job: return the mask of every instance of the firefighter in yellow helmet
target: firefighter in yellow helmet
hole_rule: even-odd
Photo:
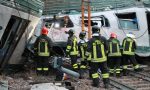
[[[85,54],[87,47],[87,40],[85,39],[86,35],[86,32],[80,32],[79,36],[80,40],[78,44],[78,47],[81,60],[80,69],[80,75],[81,77],[79,78],[85,78],[83,77],[86,71],[87,67],[87,59],[85,55]]]
[[[108,52],[108,64],[110,69],[109,72],[110,70],[110,75],[113,75],[120,76],[120,73],[121,69],[120,68],[121,58],[120,43],[118,39],[117,40],[117,35],[115,33],[111,33],[110,35],[110,39],[108,41],[109,45],[107,46],[109,47]]]
[[[126,35],[126,39],[125,37],[122,44],[123,48],[123,53],[122,51],[123,57],[123,74],[126,76],[128,74],[127,69],[128,61],[129,59],[132,64],[133,64],[135,72],[136,71],[141,71],[141,68],[139,68],[139,65],[136,60],[135,57],[136,43],[134,39],[135,36],[131,33],[130,33]]]
[[[34,44],[34,53],[36,57],[37,64],[36,68],[37,74],[48,75],[48,69],[49,71],[48,64],[48,59],[50,56],[51,43],[52,43],[51,39],[47,36],[48,32],[48,29],[45,27],[43,27],[41,31],[41,35],[37,38]]]
[[[70,56],[71,60],[71,64],[74,71],[78,71],[79,68],[78,67],[77,61],[78,53],[78,47],[77,43],[78,45],[77,41],[77,37],[73,34],[76,32],[72,29],[71,29],[67,32],[69,35],[69,37],[68,38],[66,52],[67,56]]]
[[[93,86],[95,87],[99,87],[99,74],[97,72],[100,67],[101,73],[102,71],[102,76],[104,84],[104,87],[107,88],[109,87],[109,76],[107,64],[107,55],[106,55],[108,48],[108,44],[106,38],[102,36],[98,33],[100,33],[100,28],[96,26],[93,26],[92,29],[92,38],[89,40],[87,49],[86,56],[92,55],[91,56],[91,62],[90,64],[92,76],[93,82]]]

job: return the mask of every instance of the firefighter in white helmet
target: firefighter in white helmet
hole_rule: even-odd
[[[127,69],[128,61],[129,59],[132,64],[133,64],[135,72],[136,71],[141,71],[141,68],[139,68],[139,64],[137,62],[135,58],[135,54],[136,46],[135,38],[134,34],[130,33],[128,34],[126,34],[126,38],[124,39],[122,44],[123,48],[123,53],[122,51],[123,57],[123,73],[126,77],[127,73]]]

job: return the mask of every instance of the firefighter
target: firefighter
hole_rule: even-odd
[[[80,40],[78,44],[79,54],[81,59],[80,70],[80,76],[81,74],[80,78],[85,78],[83,76],[87,68],[86,65],[87,65],[86,61],[87,62],[85,54],[87,47],[87,41],[85,40],[86,32],[80,32],[79,36]]]
[[[114,72],[116,76],[120,76],[120,70],[121,72],[120,65],[121,59],[120,44],[119,40],[117,39],[117,35],[115,33],[111,33],[110,35],[110,39],[108,41],[109,45],[107,46],[109,47],[108,51],[109,65],[108,63],[110,70],[110,74],[114,75]]]
[[[48,69],[49,71],[48,64],[48,58],[50,57],[51,43],[52,43],[51,39],[47,36],[48,32],[48,29],[45,27],[43,27],[41,31],[41,35],[37,38],[34,44],[34,52],[37,59],[37,64],[36,68],[37,74],[48,75]]]
[[[77,67],[79,66],[77,62],[78,52],[77,38],[74,34],[76,32],[72,29],[71,29],[67,32],[69,35],[69,37],[68,38],[66,52],[67,56],[70,56],[71,60],[71,64],[74,71],[78,71],[79,68]]]
[[[107,88],[109,87],[109,76],[107,64],[107,57],[106,53],[108,49],[108,46],[106,38],[102,36],[98,33],[100,33],[100,28],[96,26],[93,26],[92,29],[92,38],[88,41],[88,45],[86,55],[87,56],[91,55],[91,62],[90,64],[92,76],[93,82],[93,86],[95,87],[99,87],[99,76],[98,71],[99,67],[102,73],[102,76],[104,84],[104,87]]]
[[[135,72],[136,71],[141,71],[141,68],[139,68],[139,65],[136,60],[135,57],[136,43],[134,39],[135,36],[131,33],[130,33],[125,36],[128,36],[124,39],[122,44],[123,48],[123,53],[122,51],[123,55],[123,75],[125,75],[126,76],[128,72],[127,71],[128,60],[131,60],[129,61],[133,64]]]

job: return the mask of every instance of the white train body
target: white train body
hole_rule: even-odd
[[[150,54],[150,32],[150,8],[144,8],[132,7],[134,8],[129,8],[117,10],[112,10],[100,12],[92,12],[91,15],[91,22],[94,23],[96,22],[99,27],[100,25],[101,31],[101,35],[106,37],[108,39],[110,35],[111,32],[113,32],[117,34],[117,38],[118,38],[121,44],[122,44],[123,39],[125,38],[127,33],[131,32],[135,35],[138,48],[137,53],[138,55],[143,56],[149,56]],[[70,29],[74,29],[75,30],[75,34],[78,38],[78,36],[81,31],[81,14],[79,13],[80,14],[76,14],[64,15],[58,16],[58,19],[62,18],[61,19],[54,23],[52,20],[52,17],[44,16],[41,19],[41,21],[36,31],[35,35],[38,36],[39,36],[41,27],[42,26],[48,23],[49,24],[51,24],[49,28],[49,36],[55,44],[56,46],[58,43],[62,46],[66,46],[65,45],[64,43],[68,41],[67,40],[68,35],[64,33]],[[68,16],[70,21],[71,25],[65,28],[63,25],[60,25],[59,28],[55,28],[55,24],[58,23],[64,23],[63,18],[65,17],[63,16]],[[85,27],[85,31],[88,31],[88,27],[86,25]],[[85,19],[85,26],[87,23],[87,19]],[[146,53],[142,53],[145,52],[140,50],[142,50],[147,50]],[[86,17],[89,15],[85,14],[85,18]],[[45,21],[46,19],[46,23]],[[33,41],[34,43],[34,40]]]

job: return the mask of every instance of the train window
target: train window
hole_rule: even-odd
[[[95,16],[91,17],[91,26],[97,25],[101,27],[101,26],[104,27],[110,27],[110,25],[108,19],[102,15],[103,16]],[[87,28],[88,26],[88,18],[86,17],[84,17],[84,24]]]
[[[116,15],[118,18],[119,23],[119,27],[124,30],[138,30],[138,23],[136,15],[136,13],[131,13],[123,14],[125,13],[121,14],[116,14]]]
[[[74,27],[74,25],[70,18],[67,16],[64,17],[60,17],[52,19],[48,19],[46,20],[47,19],[43,20],[46,22],[45,26],[49,26],[49,27],[53,24],[55,25],[52,27],[57,28],[63,28],[64,27],[69,28]]]
[[[101,22],[103,27],[110,27],[110,24],[108,20],[105,16],[102,15],[102,19]]]

